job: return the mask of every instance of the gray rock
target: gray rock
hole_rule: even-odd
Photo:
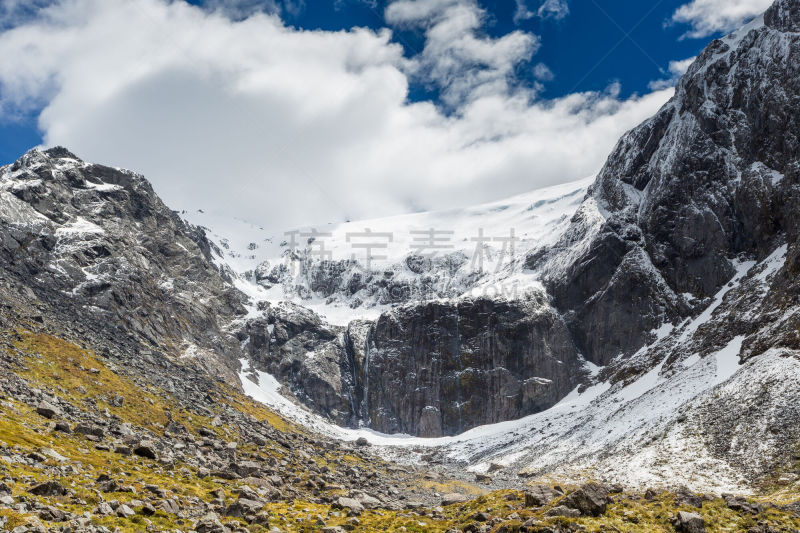
[[[361,417],[374,429],[388,433],[405,433],[428,437],[457,434],[476,426],[518,418],[551,407],[576,386],[581,375],[579,358],[563,320],[544,299],[532,297],[524,300],[506,301],[483,298],[465,300],[428,302],[404,306],[382,315],[368,331],[369,344],[363,355],[366,362],[356,364],[356,368],[364,368],[367,373],[354,381],[366,384],[368,388],[355,394],[364,398]],[[485,390],[498,391],[492,395],[485,394]]]
[[[563,517],[573,518],[581,516],[581,512],[579,510],[563,505],[558,505],[548,510],[544,516]]]
[[[114,513],[114,511],[110,505],[106,502],[100,502],[96,508],[95,513],[101,515],[105,516],[110,515]]]
[[[240,517],[244,517],[250,515],[254,515],[264,507],[264,503],[258,501],[241,498],[228,506],[225,511],[225,516]]]
[[[105,436],[105,430],[99,426],[83,423],[79,423],[74,429],[75,433],[101,438]]]
[[[138,456],[154,460],[158,460],[158,453],[157,455],[155,444],[151,441],[142,441],[133,448],[133,453]]]
[[[126,504],[122,504],[116,509],[116,513],[118,517],[125,518],[129,518],[135,516],[135,512]]]
[[[55,507],[49,506],[45,506],[44,509],[40,510],[37,516],[42,520],[53,522],[62,522],[68,520],[67,514],[63,511]]]
[[[40,415],[46,418],[50,419],[61,416],[61,410],[46,401],[42,401],[37,407],[36,411]]]
[[[58,481],[48,481],[33,486],[27,491],[38,496],[50,497],[67,495],[67,489],[62,486]]]
[[[369,509],[376,509],[382,507],[382,502],[378,499],[374,497],[367,494],[361,493],[356,498],[360,504],[361,503],[364,508]]]
[[[333,508],[338,509],[342,509],[358,514],[362,513],[364,510],[364,506],[357,500],[353,498],[339,497],[335,501],[332,505]]]
[[[58,421],[60,422],[56,422],[54,429],[57,431],[69,434],[73,432],[68,422],[62,421]]]
[[[750,513],[751,514],[758,514],[763,511],[763,506],[760,504],[748,502],[745,498],[736,496],[729,494],[723,494],[722,497],[728,507],[734,511]]]
[[[597,483],[586,483],[577,490],[569,494],[561,501],[561,505],[579,511],[581,515],[592,516],[599,516],[605,513],[607,506],[611,501],[609,489],[604,485]]]
[[[208,513],[194,523],[193,529],[198,533],[227,533],[229,530],[220,521],[218,517],[215,513]]]
[[[540,484],[537,484],[526,488],[525,495],[525,507],[540,507],[548,504],[553,500],[561,496],[562,494],[549,486]]]
[[[704,520],[700,515],[683,511],[680,511],[672,522],[677,532],[684,533],[705,533],[706,529]]]
[[[442,496],[441,503],[442,506],[447,506],[465,502],[469,501],[469,497],[465,495],[457,493],[449,493]]]
[[[171,499],[165,499],[158,504],[158,508],[165,512],[169,514],[177,515],[180,511],[180,508],[175,500]]]

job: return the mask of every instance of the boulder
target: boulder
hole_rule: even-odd
[[[673,525],[678,533],[705,533],[706,529],[704,520],[700,515],[683,511],[680,511],[672,521]]]
[[[155,514],[156,512],[156,508],[151,504],[146,502],[141,505],[141,514],[145,516],[151,516]]]
[[[68,422],[64,421],[60,421],[56,423],[54,428],[56,432],[57,431],[69,434],[73,432]]]
[[[208,513],[194,523],[193,529],[198,533],[227,533],[228,529],[220,522],[218,516],[214,513]]]
[[[763,511],[763,507],[759,504],[749,503],[746,499],[729,494],[723,494],[722,497],[728,507],[733,510],[739,512],[745,512],[751,514],[758,514]]]
[[[701,507],[703,502],[703,498],[698,495],[693,493],[685,487],[680,487],[676,492],[675,502],[677,506],[696,507]]]
[[[382,503],[380,500],[372,496],[365,494],[360,494],[355,498],[367,509],[375,509],[381,507]]]
[[[555,499],[561,496],[562,494],[549,486],[541,484],[537,484],[528,488],[525,492],[525,507],[540,507],[546,505]]]
[[[65,512],[61,510],[51,506],[47,506],[40,510],[38,515],[40,519],[50,522],[62,522],[68,520]]]
[[[36,412],[40,415],[46,418],[51,419],[56,417],[61,416],[61,410],[46,401],[42,401],[37,407]]]
[[[180,508],[176,502],[172,499],[166,499],[159,502],[158,508],[165,512],[165,513],[177,515],[180,511]]]
[[[574,492],[565,497],[562,501],[560,505],[579,511],[581,515],[592,516],[599,516],[606,512],[607,505],[611,502],[609,489],[604,485],[597,483],[587,483]]]
[[[229,505],[226,509],[224,514],[227,516],[242,518],[250,515],[254,515],[264,507],[264,503],[254,500],[243,498],[240,499]]]
[[[55,481],[48,481],[36,485],[30,488],[29,492],[34,495],[47,497],[62,496],[67,494],[67,489],[65,488],[59,483]]]
[[[573,518],[581,516],[581,512],[577,510],[563,505],[558,506],[554,507],[546,512],[544,516],[560,517],[564,517]]]
[[[248,477],[261,471],[262,467],[260,463],[253,461],[243,461],[236,463],[232,464],[231,466],[240,476],[244,477]]]
[[[91,436],[101,438],[105,435],[105,431],[100,427],[93,425],[84,423],[80,423],[75,427],[74,432],[87,436]]]
[[[339,497],[332,505],[333,508],[346,510],[358,514],[364,511],[364,506],[357,500],[353,498]]]
[[[135,513],[127,504],[122,504],[116,509],[116,513],[118,517],[125,518],[129,518],[135,515]]]
[[[136,445],[133,449],[133,453],[138,456],[154,460],[158,457],[154,443],[150,441],[143,441]]]
[[[467,496],[462,494],[456,493],[449,493],[451,494],[446,494],[442,497],[441,506],[447,506],[465,502],[471,499]]]

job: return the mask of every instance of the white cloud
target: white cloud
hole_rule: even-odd
[[[675,86],[682,76],[687,72],[689,68],[696,59],[696,56],[678,61],[671,61],[668,68],[670,77],[666,79],[651,81],[649,84],[649,88],[654,91],[666,89]]]
[[[614,92],[577,94],[553,101],[537,102],[502,78],[523,55],[518,38],[490,40],[478,36],[469,16],[457,10],[455,23],[438,19],[425,28],[430,37],[424,53],[413,60],[452,91],[459,70],[449,65],[474,59],[481,67],[469,75],[469,98],[447,115],[430,103],[408,103],[408,62],[388,31],[299,31],[285,26],[278,17],[260,14],[239,22],[177,2],[158,0],[63,0],[34,21],[0,34],[0,94],[8,110],[43,106],[39,121],[48,145],[64,144],[86,159],[143,171],[170,206],[179,209],[204,209],[247,218],[275,229],[407,212],[411,207],[443,208],[487,201],[588,175],[598,169],[621,134],[655,112],[671,95],[670,89],[623,101]],[[456,46],[448,45],[438,33],[458,36]]]
[[[702,38],[720,32],[725,32],[735,29],[747,21],[762,13],[772,4],[774,0],[693,0],[691,3],[684,5],[677,9],[672,18],[673,22],[689,24],[692,29],[684,35],[691,38]]]
[[[281,12],[281,5],[275,0],[204,0],[203,5],[206,9],[213,11],[218,11],[235,20],[241,20],[257,13],[268,13],[273,14]]]
[[[544,0],[537,10],[531,10],[528,6],[528,0],[516,0],[516,7],[514,20],[517,24],[521,21],[530,19],[536,16],[543,18],[552,18],[556,20],[560,20],[566,17],[569,13],[569,6],[567,0]]]
[[[542,63],[538,63],[533,70],[534,77],[538,80],[544,82],[551,81],[556,77],[552,71],[546,64]]]
[[[536,13],[543,18],[553,18],[557,20],[565,18],[569,13],[569,8],[566,0],[545,0]]]
[[[517,65],[530,59],[539,47],[539,41],[535,36],[517,31],[495,39],[479,35],[486,15],[474,0],[398,0],[388,6],[385,14],[387,22],[392,25],[406,27],[419,27],[425,30],[426,43],[422,52],[407,64],[407,71],[419,79],[436,84],[442,91],[443,100],[452,107],[485,95],[508,94],[517,89],[513,86],[514,70]]]

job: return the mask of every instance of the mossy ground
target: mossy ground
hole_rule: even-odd
[[[61,464],[55,458],[33,465],[0,460],[0,478],[18,480],[11,489],[16,499],[37,500],[77,514],[93,511],[99,501],[95,481],[102,472],[113,476],[136,491],[106,494],[102,497],[128,503],[146,491],[148,483],[165,489],[169,497],[213,500],[212,492],[221,489],[231,498],[238,483],[201,475],[196,468],[180,463],[167,467],[147,459],[100,450],[82,435],[52,432],[52,422],[38,415],[33,407],[9,397],[0,403],[0,439],[8,448],[22,454],[51,449],[67,459]],[[762,521],[781,531],[800,530],[800,517],[773,507],[756,516],[733,511],[720,499],[705,502],[701,508],[677,507],[674,494],[663,493],[650,500],[634,495],[619,494],[602,517],[570,519],[544,516],[549,507],[537,510],[525,508],[523,491],[500,491],[484,494],[480,488],[464,482],[418,479],[413,482],[432,492],[462,492],[474,499],[442,509],[409,511],[369,510],[359,515],[355,531],[443,532],[453,528],[461,529],[475,523],[475,513],[484,512],[497,521],[491,531],[518,532],[522,524],[533,517],[543,525],[576,524],[590,532],[615,531],[638,533],[674,532],[670,521],[680,509],[703,515],[710,533],[744,531]],[[126,422],[160,432],[168,421],[167,413],[194,432],[211,427],[211,419],[188,412],[167,395],[119,373],[90,351],[51,336],[19,330],[13,345],[24,354],[16,372],[32,384],[77,405],[89,400]],[[320,531],[324,525],[354,525],[342,510],[301,500],[266,504],[270,525],[288,532]],[[190,529],[193,522],[159,510],[151,517],[137,515],[131,518],[95,517],[94,523],[127,532],[141,531],[148,527],[155,530]],[[280,418],[277,414],[226,387],[221,387],[218,396],[232,407],[269,424],[280,431],[302,433],[303,429]],[[45,468],[71,464],[75,471],[58,479],[75,493],[72,498],[40,498],[27,492],[33,484],[50,478]],[[313,459],[321,466],[342,470],[354,465],[364,469],[377,468],[354,455],[322,449]],[[283,457],[288,451],[270,442],[265,446],[241,443],[241,453],[265,459]],[[791,487],[778,487],[763,498],[786,503],[800,499],[800,495]],[[28,521],[28,517],[4,508],[0,513],[9,530]],[[248,525],[235,519],[224,520],[253,532],[269,530],[265,525]],[[238,437],[236,428],[222,426],[212,429],[228,438]],[[124,398],[123,406],[116,406],[110,401],[116,394]],[[307,472],[293,472],[300,483],[308,478]],[[329,495],[338,495],[334,487]]]

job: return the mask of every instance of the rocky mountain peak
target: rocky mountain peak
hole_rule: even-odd
[[[582,252],[568,264],[566,277],[559,270],[548,279],[558,308],[572,318],[571,327],[582,350],[595,362],[604,363],[621,354],[630,354],[649,340],[647,332],[701,310],[709,298],[733,277],[736,257],[764,258],[797,229],[795,184],[800,177],[800,83],[800,35],[792,32],[798,16],[797,2],[779,1],[763,16],[724,38],[715,40],[703,51],[678,84],[675,95],[656,115],[621,138],[599,175],[583,210],[599,212],[601,223],[576,219],[565,237],[581,236]],[[575,242],[564,241],[554,249],[574,255]],[[631,291],[640,296],[631,300]]]
[[[73,322],[75,316],[101,339],[122,345],[134,351],[155,351],[169,357],[179,357],[187,350],[200,355],[198,363],[236,381],[224,359],[236,361],[238,344],[232,334],[222,331],[237,317],[244,316],[243,296],[228,284],[211,261],[211,245],[202,231],[186,223],[159,199],[147,179],[133,172],[85,162],[61,147],[47,150],[34,149],[12,164],[0,169],[0,225],[3,229],[0,250],[6,273],[35,293],[37,298]]]
[[[766,12],[764,16],[764,21],[767,26],[783,32],[800,32],[800,4],[793,0],[777,0]]]

